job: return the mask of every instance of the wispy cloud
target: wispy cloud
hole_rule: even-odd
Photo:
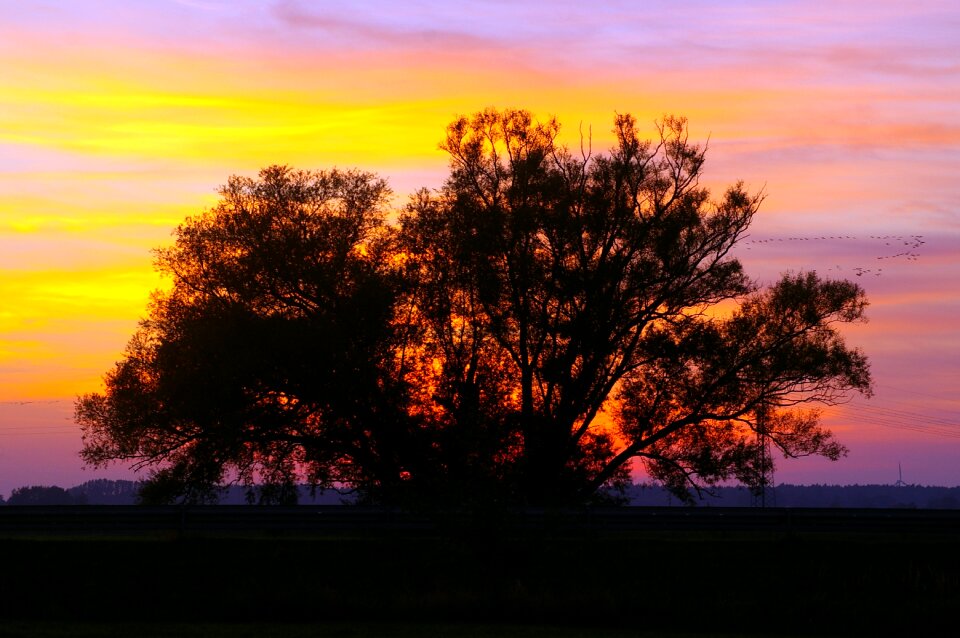
[[[249,174],[274,161],[312,168],[358,165],[392,178],[400,197],[417,186],[439,186],[447,160],[436,146],[452,116],[491,106],[516,106],[560,116],[574,145],[581,121],[597,152],[609,146],[613,112],[633,112],[651,135],[655,119],[669,112],[690,116],[693,138],[711,139],[705,183],[717,190],[740,178],[770,194],[752,228],[756,238],[794,235],[916,233],[928,238],[919,262],[891,260],[881,276],[855,272],[877,256],[870,240],[776,250],[755,245],[742,254],[752,276],[773,278],[783,269],[811,268],[863,282],[875,303],[872,322],[849,333],[878,354],[875,367],[888,383],[899,368],[924,371],[933,394],[953,392],[945,383],[960,352],[950,324],[960,293],[960,183],[956,178],[960,130],[957,89],[960,84],[960,9],[953,0],[800,1],[636,1],[414,0],[401,4],[384,0],[232,0],[106,0],[98,3],[0,2],[0,352],[0,391],[30,396],[91,390],[120,351],[155,281],[148,248],[168,241],[176,221],[213,203],[215,187],[233,173]],[[932,327],[922,339],[910,340],[911,323]]]

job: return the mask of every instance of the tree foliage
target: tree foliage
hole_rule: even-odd
[[[685,119],[665,118],[655,141],[642,141],[631,115],[615,118],[616,146],[607,154],[573,153],[557,143],[558,122],[536,123],[527,111],[487,111],[453,121],[441,146],[451,157],[450,174],[440,190],[415,193],[394,226],[384,222],[389,190],[379,178],[359,171],[306,173],[271,166],[256,179],[230,178],[216,207],[178,227],[174,246],[157,252],[157,266],[174,279],[171,291],[157,293],[124,358],[106,378],[106,391],[79,398],[76,413],[85,433],[83,457],[95,465],[123,459],[155,470],[148,489],[157,501],[180,496],[202,500],[223,480],[267,483],[278,501],[300,477],[318,485],[351,484],[372,500],[393,503],[578,503],[626,480],[632,458],[677,491],[734,477],[756,485],[766,468],[758,467],[757,432],[789,456],[819,454],[835,459],[845,452],[807,406],[841,401],[851,391],[870,392],[870,379],[864,354],[845,345],[837,326],[863,319],[864,292],[851,282],[822,280],[814,273],[789,274],[769,289],[752,283],[730,252],[746,231],[763,198],[737,183],[715,200],[700,184],[706,149],[689,141]]]
[[[186,220],[177,230],[174,246],[157,251],[156,267],[174,279],[171,291],[155,294],[148,315],[130,342],[124,358],[106,378],[107,393],[84,396],[77,402],[77,416],[85,431],[83,458],[93,465],[117,459],[156,469],[143,494],[149,502],[180,496],[199,501],[215,499],[215,487],[226,478],[278,486],[268,492],[285,501],[301,472],[314,484],[361,481],[359,471],[383,473],[378,447],[364,444],[363,431],[372,431],[406,425],[396,405],[384,362],[394,356],[389,327],[398,284],[382,264],[391,236],[383,223],[389,191],[384,181],[361,171],[302,172],[273,166],[261,172],[259,180],[234,177],[221,190],[220,204],[198,217]]]

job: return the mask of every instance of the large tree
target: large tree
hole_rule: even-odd
[[[860,320],[865,303],[863,291],[851,283],[822,281],[815,274],[789,275],[768,291],[751,283],[730,251],[746,231],[763,197],[736,184],[715,202],[699,183],[706,150],[689,142],[685,119],[665,118],[655,142],[640,141],[632,116],[615,118],[616,147],[605,156],[574,155],[556,144],[557,122],[536,124],[526,111],[489,111],[453,122],[442,145],[452,158],[450,177],[438,194],[421,193],[410,206],[402,229],[420,286],[412,304],[421,312],[428,355],[441,363],[440,397],[451,431],[470,430],[476,422],[498,433],[499,455],[511,458],[521,501],[565,502],[575,494],[586,497],[605,484],[622,478],[631,458],[642,458],[650,471],[679,490],[695,478],[709,482],[734,476],[754,484],[763,477],[755,444],[757,430],[787,455],[822,454],[835,459],[844,451],[816,422],[814,413],[792,410],[802,403],[837,401],[849,390],[869,391],[867,363],[862,354],[845,346],[834,324]]]
[[[557,143],[557,122],[536,123],[527,111],[487,111],[453,121],[441,146],[451,157],[450,175],[440,190],[415,193],[395,228],[383,223],[386,187],[372,176],[356,172],[308,174],[272,167],[258,181],[231,179],[217,208],[180,226],[174,247],[159,252],[158,265],[175,279],[172,291],[156,295],[150,313],[101,393],[80,398],[77,413],[87,436],[83,454],[93,464],[123,458],[159,468],[152,484],[206,488],[228,477],[288,485],[300,476],[322,485],[342,481],[383,502],[449,503],[455,500],[537,504],[579,503],[625,480],[633,458],[676,490],[735,477],[752,485],[762,484],[771,458],[756,451],[768,441],[789,456],[818,454],[835,459],[845,451],[803,406],[837,402],[851,391],[870,392],[866,358],[844,344],[837,325],[863,319],[864,293],[851,282],[822,280],[814,273],[789,274],[767,290],[751,282],[730,252],[746,231],[763,198],[735,184],[716,200],[700,184],[706,149],[688,141],[685,119],[665,118],[655,141],[641,141],[632,116],[615,118],[616,145],[608,154],[572,153]]]

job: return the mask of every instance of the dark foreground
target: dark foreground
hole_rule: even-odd
[[[662,638],[665,634],[671,638],[737,638],[738,634],[714,633],[665,633],[623,628],[567,627],[557,625],[458,623],[432,623],[322,622],[306,624],[292,623],[163,623],[127,623],[49,622],[48,621],[0,623],[0,634],[5,638],[285,638]],[[782,634],[763,634],[771,638],[777,638]]]
[[[39,621],[73,629],[121,623],[214,623],[209,627],[287,627],[277,635],[365,635],[347,631],[356,622],[378,627],[514,627],[512,637],[519,627],[566,627],[574,635],[727,635],[955,635],[960,610],[960,519],[951,514],[896,510],[846,511],[842,516],[798,510],[758,514],[759,510],[713,512],[697,510],[567,513],[531,513],[506,519],[447,517],[437,523],[387,512],[351,510],[352,523],[334,521],[335,512],[314,508],[240,510],[166,510],[82,508],[7,511],[0,518],[3,577],[0,581],[0,617],[9,636],[19,627],[36,632]],[[297,633],[317,623],[338,629],[332,633]]]

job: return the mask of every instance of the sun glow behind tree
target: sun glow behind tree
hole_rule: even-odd
[[[282,499],[304,480],[324,488],[346,483],[372,502],[417,507],[570,504],[587,502],[625,484],[634,458],[679,494],[691,487],[735,478],[760,490],[772,460],[755,452],[769,441],[787,456],[819,455],[835,460],[846,451],[804,406],[837,404],[853,391],[870,394],[870,378],[864,354],[847,346],[835,326],[861,320],[866,297],[854,283],[819,279],[815,273],[788,275],[767,289],[754,286],[729,252],[742,240],[763,198],[736,184],[715,200],[700,184],[706,150],[689,140],[684,118],[667,117],[653,142],[639,139],[632,115],[616,116],[616,146],[595,156],[557,145],[558,121],[535,122],[527,111],[489,109],[451,122],[441,146],[451,157],[449,177],[438,192],[418,191],[395,227],[385,225],[386,183],[359,171],[301,172],[280,166],[262,170],[259,180],[231,177],[216,207],[179,225],[174,246],[158,251],[157,267],[174,280],[171,291],[158,293],[124,357],[106,377],[107,392],[78,398],[76,416],[84,429],[84,459],[95,466],[121,461],[152,470],[143,495],[149,501],[207,500],[225,480],[265,484]],[[722,302],[736,306],[728,316],[707,312]],[[612,408],[615,430],[596,418]]]
[[[579,122],[597,150],[610,147],[610,114],[630,110],[649,134],[664,112],[686,113],[694,124],[693,136],[710,140],[712,162],[706,180],[715,190],[740,178],[769,195],[751,231],[757,237],[835,234],[922,234],[928,242],[918,263],[898,264],[864,284],[871,296],[870,324],[849,333],[872,354],[878,381],[876,404],[915,414],[958,424],[955,321],[960,302],[956,210],[957,86],[956,5],[950,2],[874,2],[867,17],[858,4],[648,3],[641,12],[621,4],[560,2],[546,15],[540,3],[422,3],[399,12],[368,3],[120,2],[87,5],[22,2],[0,5],[0,297],[0,400],[62,399],[100,387],[100,375],[117,357],[158,280],[151,269],[150,248],[170,242],[169,228],[216,201],[212,188],[230,174],[254,175],[264,164],[286,163],[307,168],[358,165],[385,176],[401,198],[421,185],[439,186],[446,164],[435,137],[452,115],[493,104],[526,106],[541,116],[553,112],[568,125],[570,147],[577,147]],[[808,462],[785,467],[795,481],[881,482],[894,474],[898,459],[922,472],[917,481],[957,483],[950,440],[889,429],[861,419],[862,413],[839,410],[830,418],[853,450],[843,466],[822,467]],[[863,266],[849,256],[860,248],[846,243],[815,251],[799,246],[739,254],[749,271],[772,281],[783,270]],[[47,446],[17,436],[0,453],[41,458]],[[28,465],[37,469],[74,463],[66,454]],[[10,429],[36,417],[9,416],[0,426]],[[64,416],[48,414],[53,428]]]

